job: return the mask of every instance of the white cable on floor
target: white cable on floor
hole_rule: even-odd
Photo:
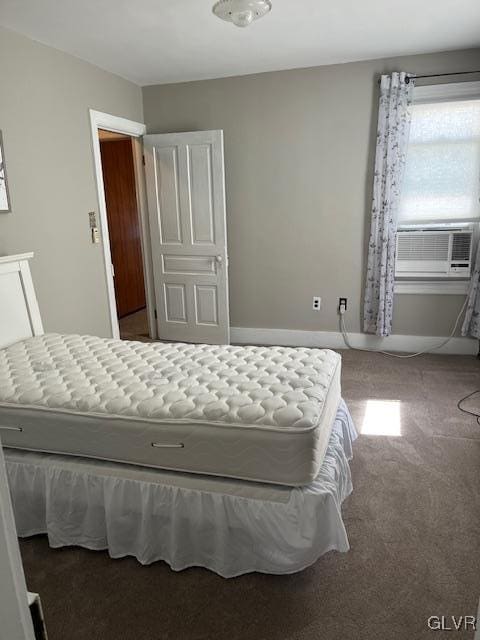
[[[346,330],[344,318],[344,313],[340,312],[340,325],[343,338],[347,347],[350,349],[369,352],[374,352],[398,358],[410,358],[418,356],[440,348],[447,344],[454,336],[456,332],[458,324],[468,302],[468,296],[467,296],[457,317],[453,328],[449,336],[440,343],[422,351],[411,354],[399,354],[371,348],[353,347],[349,341],[348,334]]]

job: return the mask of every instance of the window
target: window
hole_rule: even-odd
[[[426,104],[413,104],[412,109],[412,118],[402,194],[398,219],[402,222],[456,220],[477,218],[480,214],[480,100],[441,102]]]
[[[404,226],[416,228],[437,226],[448,223],[455,227],[462,223],[480,222],[480,82],[475,82],[458,83],[418,87],[414,89],[410,134],[406,160],[404,181],[400,200],[398,224],[400,229]],[[466,282],[438,282],[440,274],[432,274],[431,280],[437,280],[433,285],[426,283],[424,278],[417,291],[414,283],[399,283],[395,291],[409,293],[432,292],[439,293],[464,293],[468,287]],[[424,236],[431,241],[434,235]],[[425,251],[424,261],[430,255]],[[437,269],[437,264],[429,266]],[[453,272],[450,277],[458,275]]]

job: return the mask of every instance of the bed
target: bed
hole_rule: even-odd
[[[348,410],[341,400],[340,385],[341,356],[329,350],[280,347],[249,347],[131,342],[89,336],[44,334],[28,266],[31,254],[0,259],[0,297],[9,311],[0,317],[0,430],[20,536],[46,532],[52,545],[73,544],[108,549],[112,555],[135,555],[142,563],[164,558],[174,569],[197,564],[229,576],[252,570],[282,573],[299,570],[329,549],[345,550],[349,547],[340,511],[342,500],[352,491],[348,461],[356,434]],[[169,531],[181,522],[184,532],[174,538],[180,546],[180,559],[168,547]],[[81,523],[91,523],[96,512],[99,529],[92,544]],[[210,533],[192,547],[177,541],[188,540],[203,527]],[[116,550],[110,545],[116,522],[122,543]],[[121,483],[123,498],[107,501]],[[72,527],[72,513],[84,513],[79,525]],[[144,556],[135,548],[139,541],[152,552]],[[102,510],[111,525],[101,533],[107,519],[97,516]],[[211,553],[205,551],[212,546],[212,527],[217,544]],[[121,527],[128,519],[130,536]],[[140,499],[129,499],[141,488]],[[92,497],[92,487],[104,489]],[[141,536],[134,522],[143,523]],[[56,504],[55,518],[48,510]],[[242,544],[246,549],[231,555]]]

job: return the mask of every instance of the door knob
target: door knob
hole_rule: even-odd
[[[215,259],[218,264],[222,264],[223,262],[223,257],[221,255],[217,255],[215,258]]]

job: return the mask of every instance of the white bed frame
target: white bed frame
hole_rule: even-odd
[[[3,348],[23,339],[34,336],[42,335],[44,333],[42,321],[29,266],[29,260],[33,257],[34,253],[24,253],[15,255],[0,257],[0,348]]]

